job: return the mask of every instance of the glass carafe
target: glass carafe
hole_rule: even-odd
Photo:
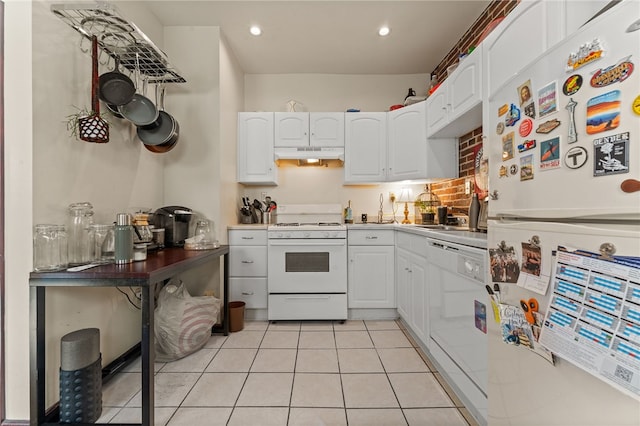
[[[92,255],[90,233],[90,226],[93,222],[93,206],[88,202],[82,202],[69,205],[68,212],[68,224],[67,228],[68,238],[68,257],[69,265],[73,266],[86,264],[92,262]]]

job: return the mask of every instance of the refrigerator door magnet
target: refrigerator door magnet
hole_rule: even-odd
[[[587,102],[586,133],[592,134],[615,129],[620,125],[621,101],[620,102],[621,90],[615,90],[592,98]]]
[[[573,100],[571,97],[569,102],[565,107],[569,112],[569,132],[567,141],[569,144],[577,142],[578,138],[575,120],[575,109],[578,103]]]
[[[520,304],[525,314],[526,321],[530,324],[535,324],[534,312],[537,312],[539,307],[537,299],[532,298],[527,301],[523,299],[520,300]]]

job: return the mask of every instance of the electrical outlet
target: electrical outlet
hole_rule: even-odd
[[[471,183],[468,179],[466,182],[465,180],[465,194],[468,195],[471,193]]]
[[[396,198],[396,196],[394,192],[389,192],[389,198],[392,203],[395,202]]]

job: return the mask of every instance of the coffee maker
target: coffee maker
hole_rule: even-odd
[[[152,222],[156,229],[165,228],[165,247],[183,247],[186,239],[188,238],[189,229],[189,225],[193,215],[192,210],[188,208],[180,206],[166,206],[158,209],[154,212]]]

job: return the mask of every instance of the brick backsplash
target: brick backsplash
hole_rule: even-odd
[[[474,161],[473,156],[475,147],[482,144],[482,126],[459,138],[459,178],[442,181],[431,184],[431,191],[439,197],[442,204],[467,210],[472,196],[465,194],[465,181],[470,180],[473,185],[474,173]],[[432,72],[437,78],[438,83],[444,81],[447,75],[447,68],[457,62],[459,54],[467,52],[471,46],[476,46],[480,36],[488,24],[497,18],[506,16],[518,4],[519,0],[494,0],[489,5]]]

